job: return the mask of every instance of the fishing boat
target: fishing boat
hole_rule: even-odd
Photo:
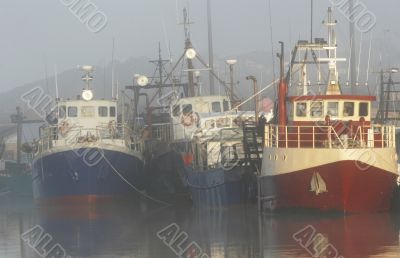
[[[247,111],[231,112],[231,99],[227,96],[201,96],[203,97],[182,98],[175,102],[171,109],[171,118],[173,126],[173,140],[172,145],[174,149],[181,153],[184,159],[185,177],[185,184],[189,187],[194,204],[198,207],[220,207],[241,204],[251,201],[256,189],[254,184],[255,180],[253,172],[246,161],[243,139],[243,126],[245,122],[254,121],[254,113]]]
[[[174,79],[174,70],[164,75],[165,69],[162,65],[164,61],[159,55],[159,60],[151,61],[158,65],[157,70],[161,72],[158,78],[148,78],[143,75],[138,76],[134,85],[130,87],[134,92],[134,99],[138,100],[140,96],[146,96],[145,115],[139,116],[138,108],[139,104],[135,104],[136,121],[141,120],[143,123],[135,122],[136,126],[142,124],[139,130],[143,136],[146,162],[146,192],[151,196],[169,203],[175,203],[190,199],[196,207],[221,207],[229,205],[242,204],[247,201],[255,199],[256,187],[254,174],[245,155],[243,126],[246,122],[255,124],[255,111],[240,111],[237,104],[233,107],[233,93],[224,95],[210,95],[200,94],[200,76],[196,76],[197,83],[194,79],[195,69],[192,61],[196,59],[202,60],[198,53],[192,46],[188,37],[184,53],[180,59],[186,61],[188,65],[188,83],[183,83]],[[152,98],[142,91],[158,89]],[[153,100],[158,96],[158,106],[148,99]],[[226,86],[224,82],[217,77],[222,84]],[[167,88],[172,89],[167,93]],[[178,62],[175,67],[179,66]]]
[[[243,122],[254,120],[254,114],[247,111],[232,112],[229,96],[207,96],[184,97],[174,100],[168,107],[168,122],[147,124],[144,130],[148,131],[147,149],[150,154],[149,160],[146,164],[146,174],[149,178],[149,194],[158,198],[165,198],[167,194],[171,194],[169,202],[177,196],[183,196],[190,192],[190,197],[196,207],[217,207],[245,203],[255,194],[255,181],[248,169],[249,165],[246,161],[243,145]]]
[[[295,47],[288,75],[284,78],[284,48],[282,42],[281,65],[281,79],[278,87],[279,94],[278,123],[265,126],[265,142],[261,173],[259,180],[260,208],[264,210],[303,209],[312,209],[320,211],[337,211],[347,213],[388,211],[391,207],[391,202],[398,176],[394,125],[374,124],[371,118],[371,106],[376,97],[347,94],[343,94],[339,80],[337,62],[346,61],[337,57],[337,45],[335,31],[336,22],[333,17],[331,7],[328,11],[328,21],[323,23],[328,27],[329,40],[317,39],[313,42],[299,41]],[[300,50],[309,50],[320,72],[324,65],[328,65],[328,80],[325,86],[325,93],[312,93],[306,88],[311,85],[307,76],[306,61],[300,65],[301,78],[305,89],[302,94],[289,96],[289,84],[293,74],[296,70],[294,64],[298,62],[295,54]],[[327,58],[318,57],[318,51],[328,54]]]
[[[32,179],[34,198],[41,202],[50,202],[58,204],[81,202],[85,203],[129,197],[138,195],[143,173],[144,163],[140,147],[129,127],[118,118],[117,105],[117,99],[107,100],[94,99],[94,94],[91,88],[92,74],[95,69],[91,66],[82,66],[84,75],[81,79],[86,83],[81,95],[75,100],[69,100],[57,99],[56,107],[47,117],[47,123],[40,128],[40,139],[34,144],[34,154]]]
[[[161,56],[161,49],[159,45],[159,58],[150,62],[156,65],[155,77],[148,77],[138,74],[134,81],[134,85],[126,87],[134,91],[133,124],[140,125],[137,129],[143,135],[146,178],[146,192],[152,196],[170,203],[176,203],[189,197],[196,207],[220,207],[245,203],[251,201],[255,201],[256,189],[255,166],[260,167],[262,150],[261,144],[262,140],[257,134],[257,125],[258,111],[241,111],[242,104],[234,91],[233,67],[238,60],[231,59],[226,61],[230,71],[230,82],[223,81],[217,74],[210,65],[207,65],[191,41],[189,30],[190,23],[187,10],[183,9],[183,15],[184,19],[185,43],[184,51],[169,73],[165,66],[171,60],[163,60]],[[202,71],[206,71],[210,78],[218,81],[223,93],[215,94],[211,82],[209,94],[205,94],[202,87],[201,76]],[[247,79],[253,81],[254,92],[258,88],[255,77],[250,75]],[[139,100],[142,96],[146,97],[146,105],[139,105]],[[182,80],[182,72],[187,75],[187,83]],[[266,116],[271,120],[272,112]],[[175,71],[180,67],[185,67],[180,71]],[[144,106],[144,112],[138,111]],[[259,101],[255,101],[257,107]]]

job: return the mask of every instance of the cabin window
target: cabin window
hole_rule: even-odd
[[[229,101],[225,100],[223,100],[223,108],[224,112],[227,111],[229,111],[230,107],[229,106]]]
[[[303,102],[299,103],[296,103],[296,116],[299,117],[306,117],[307,115],[307,103]]]
[[[361,117],[365,117],[369,115],[369,107],[368,103],[362,102],[363,103],[359,103],[359,116]]]
[[[77,107],[75,106],[71,106],[69,107],[68,108],[68,117],[77,117],[78,111]]]
[[[115,117],[116,115],[116,109],[113,105],[111,108],[110,106],[110,117]]]
[[[98,111],[99,117],[107,117],[108,115],[108,107],[104,106],[100,106],[99,108],[98,106]]]
[[[180,106],[178,105],[177,105],[173,106],[173,108],[172,113],[174,117],[178,117],[180,114]]]
[[[339,112],[338,113],[338,109],[339,103],[337,102],[328,102],[327,111],[327,115],[335,117],[337,117]]]
[[[345,117],[349,117],[354,116],[354,103],[352,102],[344,102],[343,115]]]
[[[58,111],[58,116],[60,119],[64,119],[66,116],[66,106],[59,106]]]
[[[182,111],[183,115],[187,115],[191,113],[192,111],[192,105],[190,104],[184,104],[186,105],[182,105]]]
[[[310,111],[311,117],[321,117],[323,113],[323,103],[321,102],[312,102],[311,105]]]
[[[221,112],[221,107],[220,102],[212,102],[212,112],[218,113]]]
[[[81,117],[85,117],[87,118],[94,117],[95,115],[95,107],[93,106],[82,106],[81,109]]]

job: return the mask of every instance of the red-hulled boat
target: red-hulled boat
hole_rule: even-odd
[[[283,52],[281,56],[281,79],[279,85],[279,95],[278,120],[276,125],[267,125],[265,131],[265,142],[260,180],[260,201],[262,207],[268,209],[304,208],[326,211],[333,210],[347,213],[385,211],[390,209],[397,176],[397,157],[395,147],[395,127],[388,125],[373,124],[371,120],[371,107],[375,97],[369,96],[343,95],[340,87],[336,63],[341,60],[336,57],[336,38],[334,28],[336,24],[329,8],[328,18],[329,40],[316,39],[314,43],[299,41],[295,48],[291,67],[287,77],[283,77]],[[311,53],[318,69],[318,78],[323,77],[319,74],[321,63],[329,65],[328,82],[325,94],[309,94],[310,84],[307,77],[306,59],[302,62],[294,62],[296,53],[301,50]],[[300,64],[301,76],[305,90],[301,96],[288,96],[289,89],[288,85],[295,63]],[[318,58],[316,51],[327,52],[328,58]]]

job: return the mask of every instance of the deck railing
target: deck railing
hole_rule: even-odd
[[[135,142],[132,136],[132,130],[125,125],[121,124],[112,125],[106,124],[108,125],[100,125],[93,128],[84,128],[81,126],[75,126],[63,129],[58,126],[46,126],[40,128],[40,139],[34,144],[36,149],[34,153],[39,153],[57,146],[68,146],[72,147],[84,143],[92,143],[117,144],[124,146],[128,149],[140,151],[142,150],[142,144]]]
[[[171,142],[173,140],[172,127],[171,123],[162,123],[160,124],[153,124],[151,128],[152,130],[152,137],[161,141],[167,142]]]
[[[390,125],[357,126],[356,128],[347,128],[331,126],[290,126],[266,125],[265,130],[265,146],[268,147],[291,148],[372,148],[395,148],[395,127]]]

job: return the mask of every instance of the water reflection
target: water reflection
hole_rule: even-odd
[[[179,227],[179,232],[186,232],[189,238],[181,244],[182,249],[192,242],[197,243],[201,249],[211,257],[312,257],[312,250],[320,251],[329,243],[344,257],[399,257],[399,216],[385,213],[379,214],[342,216],[333,214],[324,216],[303,213],[291,214],[259,215],[255,207],[225,209],[221,210],[197,210],[190,208],[173,208],[151,209],[132,207],[126,204],[120,205],[81,207],[37,207],[28,200],[2,199],[0,203],[0,258],[21,257],[25,258],[40,257],[33,249],[20,240],[20,234],[36,225],[42,226],[45,231],[53,236],[55,242],[59,243],[71,257],[177,257],[173,250],[157,236],[157,232],[174,223]],[[325,238],[314,240],[308,235],[301,235],[309,244],[304,248],[294,239],[293,235],[308,227],[315,229],[314,235],[320,234]],[[321,257],[335,257],[327,253],[319,255]]]
[[[367,257],[371,256],[394,257],[398,257],[399,250],[399,221],[397,216],[386,213],[381,214],[357,215],[341,216],[343,215],[327,215],[323,216],[299,214],[295,215],[284,215],[277,217],[267,217],[260,220],[261,238],[263,257],[310,257],[313,255],[317,257],[339,257],[340,255],[344,257]],[[327,246],[329,244],[337,250],[338,255],[316,256],[323,246]],[[313,235],[307,235],[310,231],[305,230],[308,226],[315,229],[314,236],[318,233],[325,237],[325,242],[318,247],[317,240],[313,240]],[[297,232],[301,232],[297,236],[309,241],[305,248],[300,244],[307,241],[296,241],[294,236]]]

